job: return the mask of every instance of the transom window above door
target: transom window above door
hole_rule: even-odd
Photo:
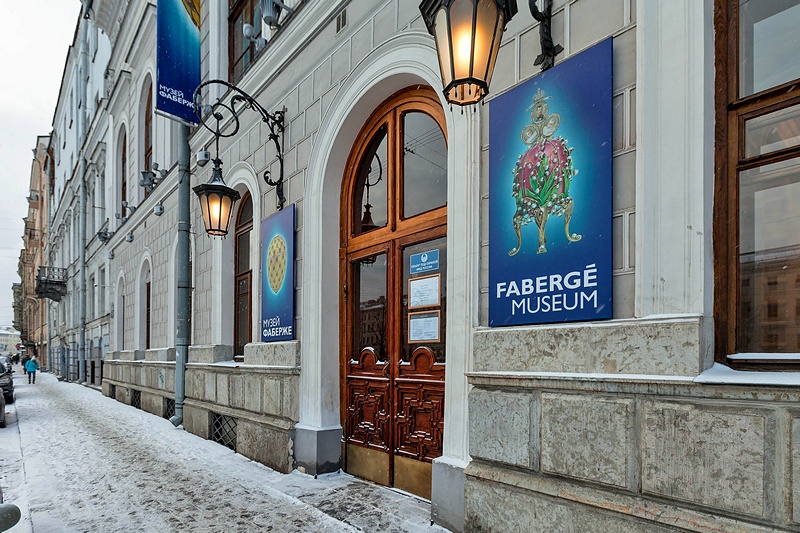
[[[366,126],[368,130],[362,138],[369,139],[357,150],[355,164],[358,172],[353,191],[353,202],[348,224],[352,237],[387,229],[387,231],[402,228],[411,218],[421,215],[425,218],[441,216],[441,210],[447,206],[447,147],[443,129],[444,122],[440,105],[429,95],[408,91],[400,106],[388,110]]]

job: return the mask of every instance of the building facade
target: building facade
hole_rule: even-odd
[[[48,196],[47,268],[39,273],[37,293],[48,308],[49,366],[66,379],[99,385],[102,377],[102,363],[108,347],[108,311],[106,307],[108,286],[101,274],[107,269],[108,258],[101,246],[98,232],[109,225],[108,191],[105,179],[106,158],[105,152],[108,115],[106,111],[108,84],[105,71],[111,49],[107,37],[82,11],[79,16],[73,41],[68,51],[53,121],[45,168],[49,185]]]
[[[39,136],[37,140],[32,163],[30,182],[30,194],[27,198],[28,208],[23,239],[24,247],[21,254],[20,272],[21,276],[21,291],[23,295],[22,326],[20,330],[22,341],[29,355],[35,355],[40,358],[40,365],[46,368],[48,364],[47,303],[38,297],[36,288],[40,269],[47,264],[46,251],[48,228],[48,196],[49,185],[45,167],[49,142],[49,136]]]
[[[227,239],[205,236],[199,205],[192,203],[190,348],[185,374],[184,428],[279,470],[318,474],[340,470],[431,499],[433,520],[455,531],[791,531],[800,527],[800,427],[797,328],[797,118],[799,66],[791,23],[800,19],[796,0],[763,5],[725,0],[555,0],[549,25],[557,50],[555,70],[543,72],[534,63],[542,51],[541,27],[522,5],[503,32],[487,105],[451,107],[444,98],[436,45],[414,0],[291,1],[270,27],[262,17],[273,2],[183,2],[201,34],[201,79],[231,82],[284,119],[279,151],[259,113],[241,113],[236,134],[218,139],[201,126],[190,132],[191,153],[209,151],[221,161],[225,182],[240,193]],[[55,235],[51,257],[80,280],[75,259],[99,288],[87,338],[107,339],[103,393],[161,416],[171,416],[175,405],[179,127],[152,108],[158,88],[155,1],[94,0],[88,15],[110,46],[100,101],[76,159],[56,172]],[[602,320],[501,326],[489,311],[501,290],[495,279],[493,231],[494,161],[498,156],[497,109],[519,89],[551,79],[601,44],[610,42],[609,113],[608,157],[613,179],[606,203],[609,251],[605,253],[613,303]],[[79,177],[97,173],[103,212],[68,257],[78,201],[65,192],[76,167]],[[559,239],[579,247],[577,213],[572,227],[541,229],[537,250],[533,227],[506,226],[519,239],[513,251],[552,258]],[[273,180],[283,169],[285,209],[294,209],[294,256],[272,256],[273,235],[265,228],[282,204]],[[271,320],[269,300],[289,269],[294,276],[291,324]],[[79,307],[65,299],[58,329],[65,347],[77,343]],[[528,122],[551,116],[534,91],[521,102]],[[557,121],[546,130],[519,126],[523,144],[532,145],[536,135],[554,139]],[[192,161],[192,186],[208,182],[213,167]],[[272,329],[291,326],[291,341],[268,342]],[[551,293],[568,285],[566,274],[540,282]],[[153,171],[161,168],[155,187],[140,186],[140,171]],[[592,179],[591,166],[572,177],[573,190]],[[541,275],[534,270],[520,284],[538,292]],[[226,95],[213,84],[202,95],[206,103]],[[565,131],[569,115],[547,96]],[[55,125],[70,112],[60,102]]]

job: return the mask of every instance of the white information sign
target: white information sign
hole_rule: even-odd
[[[409,308],[416,308],[434,306],[438,306],[440,302],[440,294],[439,290],[440,284],[440,274],[413,279],[409,279]]]
[[[438,310],[433,312],[410,313],[408,319],[409,319],[408,338],[408,343],[439,342],[439,324],[440,314]]]

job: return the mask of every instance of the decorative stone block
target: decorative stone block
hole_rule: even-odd
[[[295,421],[299,421],[299,377],[295,376],[285,378],[283,381],[282,394],[282,406],[281,415]]]
[[[187,397],[205,401],[205,382],[204,373],[197,369],[187,368],[185,375],[185,393]]]
[[[231,374],[229,377],[229,398],[230,406],[234,408],[244,408],[244,380],[242,375],[235,375]]]
[[[291,453],[291,439],[288,431],[282,430],[262,424],[258,424],[244,419],[237,419],[237,436],[236,451],[241,454],[253,460],[266,465],[282,473],[288,473],[292,471],[293,459]]]
[[[209,411],[185,404],[183,412],[184,416],[183,425],[186,430],[193,434],[205,439],[209,438],[210,427],[209,416]]]
[[[588,324],[565,324],[529,327],[480,329],[474,335],[474,371],[559,372],[641,374],[680,376],[697,376],[702,369],[701,318],[698,314],[684,317],[661,319],[627,319]]]
[[[593,396],[543,393],[541,397],[541,470],[545,472],[626,488],[631,485],[630,478],[634,463],[632,459],[636,441],[634,437],[634,423],[635,405],[632,399],[606,399]]]
[[[470,455],[473,457],[530,468],[538,469],[538,430],[535,414],[538,410],[536,398],[529,394],[514,394],[487,390],[473,389],[469,394]]]
[[[216,380],[217,404],[225,406],[230,406],[229,391],[228,373],[216,373]]]
[[[287,341],[285,342],[255,343],[246,344],[244,352],[245,364],[250,365],[277,366],[297,367],[300,363],[300,341]]]
[[[257,375],[244,375],[244,382],[245,389],[244,394],[244,406],[247,410],[260,413],[261,411],[261,376]]]
[[[268,378],[266,376],[263,380],[263,412],[267,414],[281,416],[281,380]]]
[[[465,488],[465,506],[466,512],[465,529],[466,533],[509,532],[542,533],[570,532],[675,533],[674,529],[639,520],[631,519],[619,514],[564,500],[559,500],[531,491],[510,487],[500,483],[490,482],[467,476]]]
[[[189,346],[188,361],[192,363],[204,363],[209,364],[224,361],[228,361],[233,360],[233,347],[225,345],[204,345],[200,346]]]
[[[124,350],[116,352],[118,360],[128,361],[132,361],[136,359],[136,350]]]
[[[644,405],[643,463],[642,482],[643,492],[655,495],[759,517],[763,515],[764,502],[766,421],[764,413],[754,412],[747,413],[720,405],[697,404],[647,401]]]
[[[163,397],[159,395],[153,394],[146,391],[141,391],[141,409],[145,411],[160,417],[163,415]]]
[[[216,393],[216,376],[213,371],[203,370],[204,382],[204,398],[208,401],[215,403],[217,402]]]
[[[160,348],[158,349],[150,349],[145,351],[144,359],[147,361],[175,361],[175,348]]]

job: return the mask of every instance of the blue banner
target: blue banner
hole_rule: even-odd
[[[610,38],[494,98],[490,103],[489,264],[489,326],[520,325],[608,319],[613,317],[612,292],[612,42]]]
[[[157,9],[157,90],[156,106],[157,110],[186,122],[197,123],[198,119],[195,113],[192,98],[195,90],[201,81],[200,48],[200,0],[158,0]]]
[[[294,339],[294,251],[295,207],[293,204],[263,220],[261,230],[262,248],[262,283],[261,342],[290,340]]]

